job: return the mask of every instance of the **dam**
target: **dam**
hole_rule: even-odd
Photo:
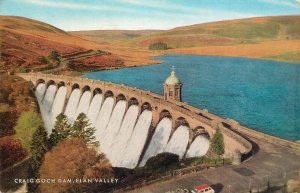
[[[96,130],[95,135],[100,144],[100,151],[104,153],[114,167],[118,167],[133,168],[145,165],[146,161],[150,158],[162,152],[170,152],[178,155],[180,159],[195,157],[200,157],[210,153],[210,141],[217,128],[221,129],[224,137],[225,151],[225,156],[232,157],[238,152],[243,156],[248,156],[252,150],[252,146],[249,141],[230,129],[230,127],[235,127],[236,123],[221,118],[211,114],[204,110],[195,108],[181,101],[181,82],[177,79],[174,69],[169,77],[165,82],[164,87],[164,96],[120,84],[77,77],[55,75],[36,73],[20,73],[16,75],[34,83],[34,90],[40,109],[41,114],[49,135],[54,125],[57,115],[64,113],[67,117],[71,125],[80,113],[85,113],[89,119],[91,124]]]

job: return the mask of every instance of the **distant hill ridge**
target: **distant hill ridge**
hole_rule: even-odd
[[[56,33],[60,33],[65,35],[69,35],[68,33],[56,27],[46,23],[36,20],[28,18],[16,16],[0,16],[0,27],[3,28],[14,30],[27,30],[38,31]]]
[[[201,24],[197,24],[189,26],[179,27],[163,32],[142,37],[135,40],[133,42],[144,46],[150,42],[159,41],[166,41],[172,48],[191,47],[204,45],[225,45],[234,44],[257,43],[264,40],[300,39],[300,15],[296,15],[294,16],[280,16],[264,17],[243,19],[213,22]]]

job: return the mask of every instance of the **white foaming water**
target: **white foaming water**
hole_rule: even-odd
[[[40,104],[43,99],[46,89],[46,85],[43,83],[41,83],[37,85],[35,92],[35,94],[38,100],[39,104]]]
[[[67,104],[66,109],[64,113],[68,118],[69,123],[72,124],[74,122],[77,108],[79,100],[80,100],[80,94],[81,94],[79,89],[74,89],[72,92]]]
[[[189,139],[189,128],[186,126],[181,126],[183,125],[179,126],[173,134],[166,148],[166,152],[173,153],[179,155],[179,158],[182,159],[184,155],[185,154]]]
[[[110,148],[111,154],[113,157],[110,161],[113,166],[118,166],[123,159],[123,154],[122,154],[125,149],[129,139],[130,139],[131,136],[136,122],[138,117],[138,113],[139,109],[137,105],[131,105],[128,109],[125,115],[121,126],[118,134],[115,138],[114,142]]]
[[[192,143],[190,147],[187,152],[186,157],[188,158],[195,157],[199,157],[204,156],[207,152],[209,148],[209,141],[206,137],[199,135],[201,136],[197,136],[195,140]]]
[[[145,165],[147,160],[152,157],[160,153],[164,152],[168,142],[170,135],[172,127],[172,123],[170,119],[168,118],[163,118],[159,123],[156,128],[155,132],[148,147],[142,160],[140,164],[140,166],[144,166]]]
[[[97,118],[100,111],[103,98],[101,94],[96,94],[93,98],[90,105],[87,115],[87,116],[89,119],[92,127],[94,127],[96,124]]]
[[[116,140],[116,137],[118,133],[121,126],[122,121],[125,113],[126,108],[126,104],[127,102],[123,100],[119,100],[121,101],[118,101],[112,113],[110,120],[106,129],[103,138],[102,136],[102,141],[100,141],[101,145],[100,145],[102,152],[106,154],[106,155],[109,160],[113,160],[114,155],[112,153],[111,148],[112,144],[114,144]]]
[[[104,133],[108,123],[110,119],[111,114],[113,109],[114,102],[114,98],[110,97],[107,97],[109,98],[106,98],[101,108],[98,118],[96,122],[96,127],[95,125],[96,130],[95,134],[96,138],[100,143],[101,144],[103,133]]]
[[[147,138],[152,119],[152,112],[146,109],[139,117],[138,113],[139,109],[137,105],[131,105],[125,114],[127,101],[119,101],[114,108],[114,98],[110,97],[106,98],[102,106],[103,96],[100,94],[96,94],[91,101],[91,92],[87,91],[81,96],[80,89],[74,89],[67,103],[66,109],[64,113],[68,117],[69,123],[73,123],[77,115],[82,112],[86,113],[92,124],[96,129],[95,135],[100,144],[101,151],[106,154],[113,166],[120,167],[133,168],[137,166]],[[172,127],[171,119],[164,118],[158,124],[140,165],[143,166],[149,158],[163,152],[168,152],[176,154],[181,158],[184,156],[189,138],[189,134],[188,127],[184,126],[179,126],[168,142]],[[45,127],[50,135],[56,119],[57,115],[62,112],[65,104],[67,90],[65,86],[61,86],[57,91],[57,86],[51,85],[46,89],[46,84],[42,83],[36,87],[35,94],[39,103],[41,112]],[[198,157],[206,154],[209,147],[209,142],[204,136],[198,136],[191,145],[187,152],[186,157]]]
[[[140,116],[135,127],[131,137],[128,142],[127,146],[124,152],[123,153],[123,159],[119,166],[129,168],[133,168],[137,166],[138,162],[148,135],[148,132],[151,125],[152,117],[152,111],[146,110],[144,110]]]
[[[40,110],[42,118],[44,125],[48,131],[47,124],[47,119],[48,121],[46,110],[45,110],[43,105],[42,102],[43,99],[46,91],[46,85],[43,83],[41,83],[36,87],[35,94],[36,95]],[[49,136],[49,131],[48,134]]]
[[[65,86],[61,86],[57,91],[56,95],[55,96],[51,111],[50,112],[51,126],[51,130],[53,129],[56,119],[57,116],[61,113],[62,113],[65,102],[67,90]]]
[[[46,85],[44,83],[40,83],[37,87],[35,93],[36,96],[39,104],[40,110],[42,117],[44,125],[48,133],[49,136],[51,132],[51,120],[49,118],[49,111],[47,111],[44,104],[43,103],[44,98],[45,100],[46,94],[44,94],[50,91],[46,91]],[[50,95],[49,93],[48,96]]]
[[[42,101],[42,105],[43,105],[46,112],[49,113],[51,109],[54,99],[57,89],[58,88],[54,85],[49,85],[46,91],[46,93]]]
[[[82,95],[79,102],[76,113],[75,118],[76,119],[80,113],[88,114],[87,113],[90,105],[91,97],[91,92],[89,91],[85,91]]]

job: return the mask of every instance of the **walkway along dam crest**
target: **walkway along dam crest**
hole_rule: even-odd
[[[151,92],[119,84],[77,77],[36,73],[18,73],[17,75],[34,84],[34,90],[38,101],[45,126],[50,134],[52,129],[57,115],[62,112],[67,115],[71,124],[75,120],[77,115],[81,112],[86,113],[92,124],[96,129],[96,137],[100,143],[101,151],[106,153],[113,166],[132,168],[139,166],[143,166],[149,158],[163,152],[169,152],[177,154],[182,158],[203,156],[209,152],[209,139],[211,139],[217,128],[220,128],[224,136],[225,150],[224,156],[231,157],[241,153],[242,158],[252,156],[252,144],[245,138],[233,130],[238,124],[233,121],[229,121],[209,113],[205,110],[198,109],[178,100],[159,95]],[[126,153],[120,157],[121,151]],[[129,161],[121,161],[125,159]]]

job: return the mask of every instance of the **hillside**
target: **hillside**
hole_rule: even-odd
[[[97,42],[112,43],[116,43],[125,41],[129,41],[136,38],[149,35],[155,34],[164,31],[162,30],[92,30],[90,31],[70,31],[69,33],[73,35],[93,41]]]
[[[294,16],[279,16],[254,18],[214,22],[181,27],[176,28],[169,30],[139,30],[135,31],[125,30],[103,30],[72,32],[67,32],[45,23],[27,18],[11,16],[0,16],[1,50],[0,72],[15,70],[16,71],[42,71],[47,69],[59,71],[74,71],[102,69],[126,66],[135,66],[155,63],[159,63],[150,57],[168,53],[209,55],[234,56],[257,58],[263,58],[300,63],[300,15]],[[167,43],[169,49],[164,51],[152,51],[148,50],[148,45],[156,42],[162,42]],[[60,63],[50,60],[49,55],[54,49],[61,55],[61,59]]]
[[[128,38],[124,37],[117,33],[108,32],[109,35],[103,35],[103,31],[95,31],[79,33],[82,38],[91,38],[95,41],[106,42],[112,45],[121,45],[127,47],[147,50],[150,44],[156,42],[163,42],[168,44],[169,50],[162,52],[166,53],[199,54],[210,55],[237,56],[259,58],[264,58],[289,61],[294,62],[300,62],[300,15],[292,16],[277,16],[263,17],[213,22],[188,26],[179,27],[169,30],[161,31],[157,31],[157,33],[139,34],[139,36]],[[127,33],[132,33],[135,31],[127,31]],[[115,39],[119,40],[116,44]]]
[[[90,70],[124,66],[125,65],[135,65],[139,63],[145,64],[152,61],[148,58],[149,54],[141,53],[141,57],[138,59],[133,58],[130,53],[130,50],[121,46],[110,46],[110,45],[93,42],[76,36],[50,25],[42,22],[22,17],[8,16],[0,16],[1,48],[0,72],[13,71],[41,71],[49,69],[70,70],[74,70],[71,65],[76,63],[76,69],[85,69]],[[49,56],[52,51],[57,51],[61,57],[60,62],[51,60]],[[71,62],[68,57],[70,55],[78,55],[74,60],[73,56]]]
[[[135,39],[134,41],[127,43],[143,47],[147,47],[150,43],[159,41],[167,43],[170,48],[174,48],[168,51],[168,53],[178,53],[197,54],[214,55],[237,56],[274,59],[295,62],[300,62],[300,15],[294,16],[286,16],[264,17],[225,21],[207,23],[175,28],[168,31]]]

